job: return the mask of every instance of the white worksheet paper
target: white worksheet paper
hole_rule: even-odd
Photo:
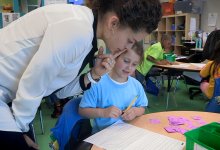
[[[85,141],[89,143],[91,143],[101,148],[103,148],[107,150],[182,150],[185,146],[185,142],[180,141],[160,134],[152,132],[148,130],[137,127],[123,122],[118,123],[114,124],[113,125],[95,134],[84,140]]]

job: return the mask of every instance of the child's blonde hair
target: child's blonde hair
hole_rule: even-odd
[[[141,64],[144,59],[144,53],[143,46],[142,42],[135,42],[133,46],[132,45],[132,49],[138,56],[139,54],[140,60],[139,64]]]
[[[143,46],[141,42],[135,42],[132,47],[131,50],[135,52],[140,58],[139,64],[141,64],[144,59],[144,53]],[[128,50],[124,51],[121,55],[127,53],[127,51]],[[119,55],[116,59],[121,56]]]

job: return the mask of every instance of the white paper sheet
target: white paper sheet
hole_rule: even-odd
[[[196,31],[196,18],[191,17],[190,20],[190,31]]]
[[[141,128],[122,122],[123,123],[118,123],[111,126],[95,134],[84,140],[85,141],[93,144],[99,147],[103,148],[107,150],[132,150],[136,149],[141,150],[173,150],[173,149],[177,150],[181,150],[185,147],[185,143],[181,141],[162,135]]]
[[[218,13],[209,13],[208,16],[208,26],[214,26],[215,28],[217,20],[218,16]]]

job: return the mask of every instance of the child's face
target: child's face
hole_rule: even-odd
[[[126,79],[127,81],[127,77],[133,74],[136,68],[140,61],[140,57],[134,50],[128,49],[127,51],[122,54],[116,59],[116,63],[113,69],[114,74],[118,75],[116,76],[122,79]]]
[[[172,44],[170,40],[164,40],[163,42],[163,46],[165,50],[169,49],[170,51]]]

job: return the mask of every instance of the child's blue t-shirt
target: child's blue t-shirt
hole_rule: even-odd
[[[144,107],[148,105],[148,101],[146,95],[142,86],[139,81],[132,77],[129,77],[127,82],[121,84],[116,82],[110,78],[109,74],[105,74],[97,84],[92,84],[91,88],[89,90],[85,91],[83,97],[79,106],[83,108],[105,108],[113,106],[117,107],[122,110],[125,110],[129,105],[132,100],[137,96],[139,96],[138,97],[133,107]],[[116,122],[120,119],[120,117],[118,118],[95,118],[93,122],[93,133],[95,133],[111,125]]]

